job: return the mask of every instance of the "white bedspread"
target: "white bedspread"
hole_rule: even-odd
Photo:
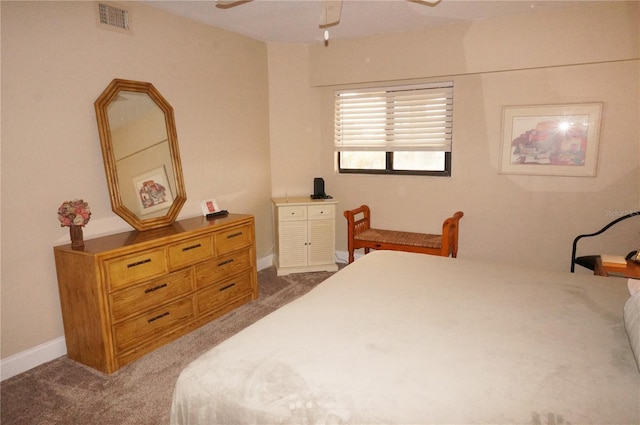
[[[629,296],[626,280],[538,271],[524,268],[402,252],[376,251],[357,260],[304,296],[278,310],[210,350],[185,369],[177,380],[170,423],[184,425],[243,424],[580,424],[640,424],[640,378],[622,321],[623,308]]]

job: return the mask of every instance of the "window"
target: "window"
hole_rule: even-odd
[[[336,91],[335,96],[335,143],[339,173],[394,174],[404,174],[450,176],[451,172],[451,153],[453,110],[453,81],[420,85]]]

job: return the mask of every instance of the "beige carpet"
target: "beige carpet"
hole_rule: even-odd
[[[123,425],[168,424],[171,399],[175,382],[181,370],[201,354],[240,330],[285,304],[304,294],[332,274],[324,272],[296,274],[277,278],[273,267],[258,273],[260,293],[259,299],[240,308],[151,353],[111,375],[106,375],[72,361],[64,356],[2,382],[0,388],[2,425],[68,424],[72,425]]]

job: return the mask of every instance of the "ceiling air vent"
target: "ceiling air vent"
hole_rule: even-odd
[[[130,32],[130,20],[129,11],[123,8],[113,5],[105,3],[98,3],[98,20],[101,27],[124,32]]]

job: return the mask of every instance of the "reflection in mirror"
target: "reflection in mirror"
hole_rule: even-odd
[[[113,210],[135,228],[139,230],[151,229],[171,224],[175,219],[186,199],[184,190],[172,108],[151,84],[124,80],[114,80],[96,102],[96,111]]]
[[[164,113],[146,94],[124,91],[108,106],[108,112],[115,163],[122,200],[122,204],[138,215],[146,219],[165,215],[172,204],[175,191],[175,181],[168,141]],[[148,170],[141,174],[140,170]]]

